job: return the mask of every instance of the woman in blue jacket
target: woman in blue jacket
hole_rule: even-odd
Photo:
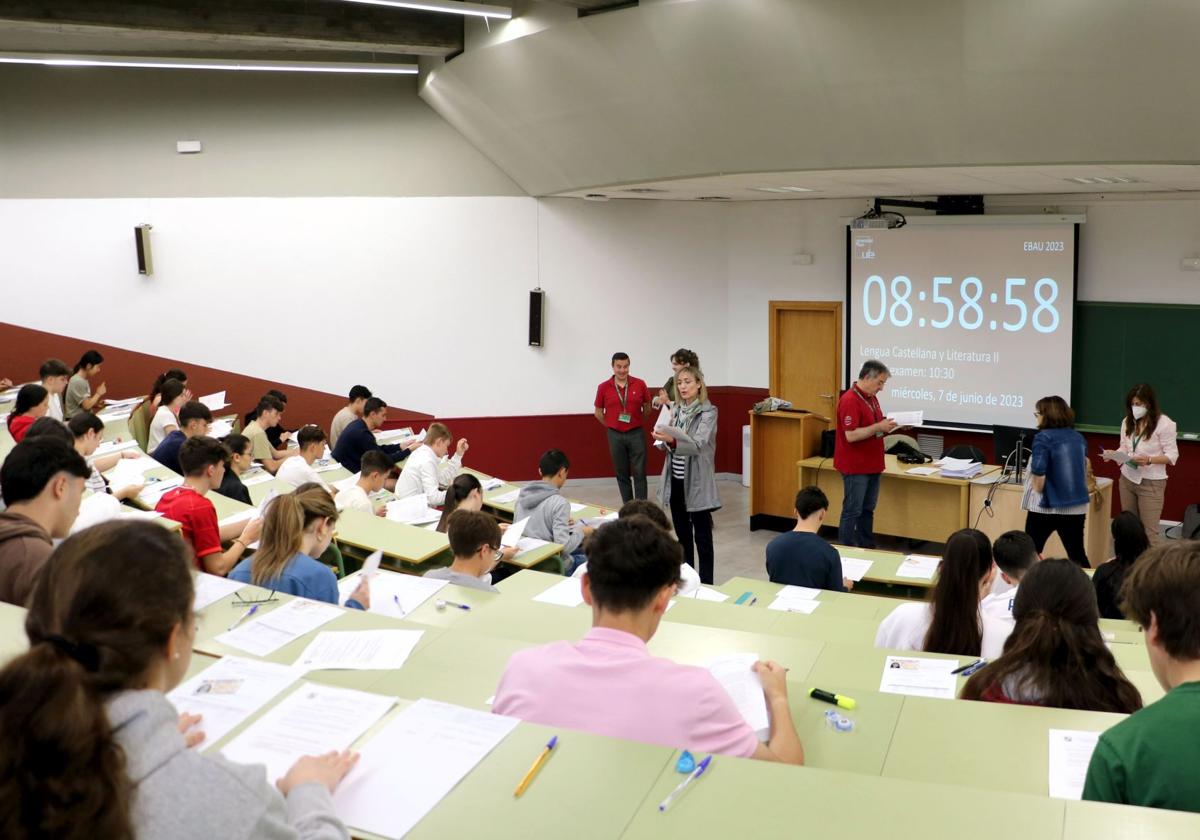
[[[1031,459],[1021,506],[1027,512],[1025,531],[1033,539],[1037,552],[1041,554],[1050,535],[1057,532],[1070,559],[1084,568],[1089,568],[1084,539],[1084,528],[1089,502],[1086,440],[1074,429],[1075,413],[1062,397],[1050,396],[1038,400],[1035,409],[1039,432],[1033,438]]]

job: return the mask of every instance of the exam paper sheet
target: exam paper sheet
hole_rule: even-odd
[[[422,577],[383,570],[379,570],[370,575],[370,612],[403,618],[423,604],[448,584],[448,580]],[[344,603],[358,585],[361,573],[356,573],[341,579],[338,583],[340,600]]]
[[[249,618],[232,631],[227,631],[217,636],[216,640],[224,644],[258,656],[267,656],[289,643],[340,616],[342,612],[338,607],[301,598],[296,598],[262,615]]]
[[[569,607],[576,607],[584,603],[581,590],[581,578],[565,578],[531,599],[539,602]]]
[[[333,798],[337,814],[347,825],[359,830],[389,838],[401,838],[416,825],[518,725],[517,719],[421,699],[401,711],[362,747],[359,764],[339,786]],[[464,835],[472,833],[464,825]],[[548,766],[543,772],[553,772]]]
[[[1048,779],[1049,796],[1056,798],[1081,800],[1088,767],[1101,733],[1085,731],[1052,729],[1048,731],[1049,743],[1049,756]]]
[[[716,657],[708,662],[707,668],[727,692],[750,727],[761,741],[768,740],[770,725],[768,711],[761,680],[753,668],[759,657],[757,653],[739,653]]]
[[[929,697],[941,699],[955,699],[957,687],[957,677],[952,672],[960,666],[957,659],[942,660],[933,658],[888,656],[885,662],[879,692]]]
[[[347,749],[394,705],[395,698],[365,692],[310,683],[304,683],[235,737],[221,752],[224,757],[236,763],[265,765],[267,779],[271,784],[285,775],[299,757]],[[387,804],[395,804],[395,788]],[[391,777],[393,787],[397,780]]]
[[[846,556],[841,556],[842,577],[854,581],[861,581],[873,564],[872,560]]]
[[[301,676],[301,672],[291,666],[232,656],[223,658],[168,693],[167,697],[180,713],[201,715],[202,719],[196,727],[206,734],[201,748],[209,748]]]
[[[199,571],[194,578],[194,611],[198,612],[215,602],[243,588],[246,584],[241,582]]]
[[[381,629],[357,631],[320,631],[294,664],[305,671],[322,670],[392,670],[401,668],[423,636],[423,630]]]
[[[897,568],[896,576],[901,577],[931,581],[941,562],[941,557],[912,554],[906,556],[904,560]]]

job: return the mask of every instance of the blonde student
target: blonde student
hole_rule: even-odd
[[[377,511],[370,497],[383,489],[393,467],[391,456],[379,450],[371,450],[361,456],[361,468],[356,483],[339,491],[335,497],[335,505],[339,511],[347,509],[384,516],[385,510],[381,506]]]
[[[961,529],[949,538],[928,602],[904,603],[895,608],[881,623],[875,639],[875,647],[902,650],[917,650],[979,657],[982,644],[980,604],[990,588],[994,573],[990,541],[983,533],[974,529]]]
[[[100,373],[104,357],[97,351],[93,349],[85,352],[75,365],[65,393],[65,415],[68,420],[81,410],[97,412],[103,404],[103,398],[107,391],[106,384],[102,382],[93,390],[91,386],[91,380]]]
[[[172,379],[164,382],[159,392],[160,403],[153,416],[149,429],[147,452],[153,452],[171,432],[179,428],[178,412],[187,401],[186,388],[182,382]]]
[[[406,461],[400,476],[396,481],[395,494],[399,499],[424,493],[430,506],[439,506],[444,503],[446,495],[445,489],[453,480],[462,467],[463,457],[470,447],[466,438],[458,440],[453,457],[448,455],[452,440],[451,432],[444,424],[435,422],[429,426],[425,440]]]
[[[315,462],[322,457],[326,447],[327,439],[324,431],[316,425],[306,425],[297,432],[298,454],[284,460],[275,475],[278,479],[296,487],[309,482],[317,483],[332,495],[334,491],[314,468]]]
[[[264,519],[260,547],[253,555],[240,561],[228,575],[231,579],[305,598],[336,604],[340,602],[336,576],[332,570],[315,559],[323,554],[331,543],[338,516],[338,512],[329,494],[317,485],[277,497],[269,503]],[[370,605],[368,579],[364,576],[345,606],[357,609],[367,609]]]
[[[264,840],[348,838],[347,830],[336,815],[331,795],[358,757],[347,752],[301,757],[280,780],[268,780],[261,765],[241,765],[190,748],[204,740],[197,716],[180,716],[165,695],[188,674],[196,630],[193,582],[182,541],[156,523],[108,522],[85,530],[65,541],[48,560],[30,601],[24,627],[30,647],[0,670],[0,835],[9,838],[53,837],[62,840],[133,837],[202,840],[238,837]]]

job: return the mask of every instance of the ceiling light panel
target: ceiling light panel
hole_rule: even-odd
[[[413,10],[445,13],[506,20],[512,18],[511,8],[486,4],[469,2],[460,2],[454,0],[345,0],[349,2]]]

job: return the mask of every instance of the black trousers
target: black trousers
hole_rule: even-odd
[[[607,429],[608,441],[616,477],[623,503],[635,498],[643,500],[647,498],[646,455],[646,445],[643,429],[639,428],[625,432]]]
[[[1068,554],[1068,558],[1085,569],[1089,567],[1084,538],[1084,529],[1086,514],[1047,514],[1028,511],[1025,526],[1026,533],[1033,539],[1037,552],[1041,554],[1050,536],[1057,532]]]
[[[714,570],[713,523],[711,511],[689,512],[686,506],[686,493],[683,480],[671,476],[670,511],[675,532],[684,552],[684,562],[696,568],[695,553],[699,555],[698,573],[703,584],[714,584]]]

